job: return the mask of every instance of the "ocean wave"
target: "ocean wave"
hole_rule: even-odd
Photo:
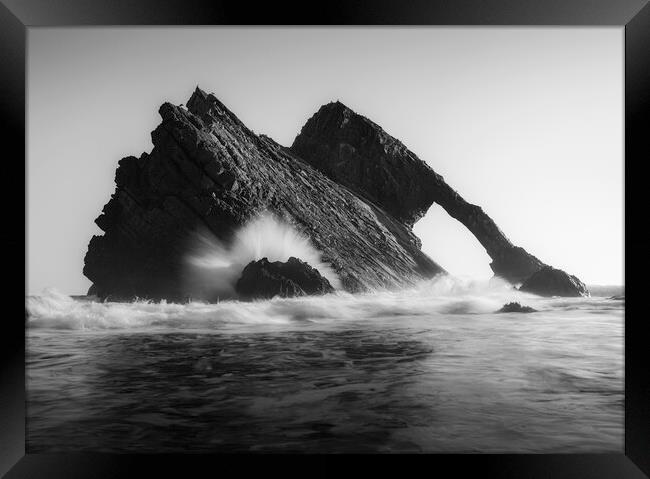
[[[40,295],[26,297],[27,324],[29,328],[69,329],[73,330],[90,329],[183,328],[215,329],[235,325],[284,325],[297,322],[326,323],[337,321],[361,321],[381,318],[493,313],[506,303],[516,301],[542,311],[575,311],[597,312],[624,308],[622,302],[603,298],[544,298],[518,291],[507,283],[498,279],[479,281],[449,276],[440,276],[409,289],[398,291],[378,291],[373,293],[353,294],[342,292],[327,295],[297,298],[274,298],[270,300],[247,302],[228,300],[216,303],[192,302],[185,304],[146,301],[142,300],[129,303],[92,301],[88,299],[75,299],[49,287]]]
[[[286,221],[265,210],[237,230],[229,242],[218,240],[208,229],[200,229],[194,232],[188,243],[188,252],[185,258],[185,265],[183,279],[183,290],[189,293],[193,298],[202,299],[225,298],[237,298],[235,286],[245,266],[251,262],[266,258],[271,262],[278,261],[285,262],[292,256],[299,258],[318,270],[331,284],[336,289],[341,289],[341,282],[331,265],[323,260],[321,252],[316,249],[307,237]]]

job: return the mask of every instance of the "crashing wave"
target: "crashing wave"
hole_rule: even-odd
[[[598,312],[623,309],[621,302],[604,298],[543,298],[515,290],[507,283],[498,279],[478,281],[444,275],[422,282],[412,289],[397,291],[379,291],[362,294],[352,294],[340,291],[330,295],[295,298],[275,298],[270,300],[247,302],[229,300],[213,303],[194,301],[184,304],[140,300],[131,303],[101,302],[90,300],[76,300],[53,289],[47,289],[42,295],[27,297],[28,328],[85,329],[199,329],[228,331],[229,327],[269,325],[289,325],[297,323],[328,323],[351,321],[370,321],[382,318],[398,318],[419,317],[435,321],[436,316],[445,315],[492,314],[506,303],[516,301],[542,311],[567,311]]]

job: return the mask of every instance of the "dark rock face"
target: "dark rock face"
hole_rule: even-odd
[[[269,211],[289,223],[308,238],[339,277],[344,288],[351,293],[377,287],[394,287],[411,284],[445,271],[421,251],[419,239],[400,221],[382,209],[364,200],[315,169],[288,150],[267,137],[254,134],[218,100],[197,88],[185,108],[164,103],[159,110],[163,122],[152,132],[153,150],[138,157],[120,159],[115,177],[116,190],[95,223],[106,233],[91,239],[85,259],[84,273],[93,283],[93,292],[101,297],[122,298],[138,297],[182,301],[191,292],[183,290],[182,274],[188,237],[197,227],[206,228],[222,241],[228,242],[236,230],[261,211]]]
[[[521,285],[520,290],[547,297],[554,296],[576,297],[581,296],[588,296],[588,291],[585,285],[577,277],[570,275],[563,271],[549,266],[546,266],[536,273],[532,275]]]
[[[433,201],[433,197],[427,185],[435,174],[400,142],[383,131],[378,125],[355,113],[340,102],[335,102],[323,106],[304,126],[290,149],[329,177],[355,191],[382,208],[406,225],[411,226],[426,213]]]
[[[530,313],[538,311],[533,308],[528,306],[524,306],[517,302],[512,302],[504,305],[501,309],[496,312],[499,313],[514,313],[512,312],[521,313]]]
[[[327,279],[321,276],[319,272],[308,264],[292,256],[287,262],[269,262],[267,258],[249,263],[244,269],[241,276],[236,285],[236,291],[243,299],[271,298],[275,296],[287,297],[324,294],[335,292],[333,288]]]
[[[384,210],[409,227],[424,215],[433,202],[438,203],[453,217],[466,226],[479,241],[492,259],[491,267],[495,274],[515,283],[521,282],[544,265],[541,261],[521,248],[512,244],[491,219],[480,207],[468,203],[444,181],[443,177],[438,174],[401,143],[368,119],[355,113],[340,102],[325,105],[306,123],[290,149],[314,167],[336,181],[346,186]]]

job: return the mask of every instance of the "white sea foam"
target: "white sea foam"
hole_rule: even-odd
[[[300,322],[328,324],[344,321],[370,321],[380,318],[408,317],[433,318],[439,315],[486,314],[499,310],[507,302],[516,301],[542,311],[573,311],[596,312],[623,308],[622,302],[602,298],[543,298],[517,291],[502,280],[476,281],[448,276],[440,276],[431,280],[422,282],[415,288],[393,292],[380,292],[354,295],[340,291],[330,295],[295,298],[275,298],[270,300],[247,302],[228,300],[212,303],[196,301],[184,304],[162,302],[138,301],[132,303],[100,302],[85,300],[76,300],[53,289],[48,289],[41,295],[28,297],[26,307],[29,313],[28,328],[85,329],[180,328],[213,329],[226,329],[231,326],[284,325]],[[535,314],[522,316],[534,321]]]

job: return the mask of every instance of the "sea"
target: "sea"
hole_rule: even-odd
[[[624,432],[624,287],[591,287],[591,298],[543,298],[517,291],[498,279],[479,281],[443,276],[404,290],[360,294],[336,293],[323,296],[244,302],[229,300],[214,303],[98,302],[90,298],[66,296],[53,288],[26,298],[26,444],[28,454],[90,451],[116,453],[206,453],[253,452],[276,453],[623,453]],[[511,300],[536,309],[534,313],[495,313]]]

